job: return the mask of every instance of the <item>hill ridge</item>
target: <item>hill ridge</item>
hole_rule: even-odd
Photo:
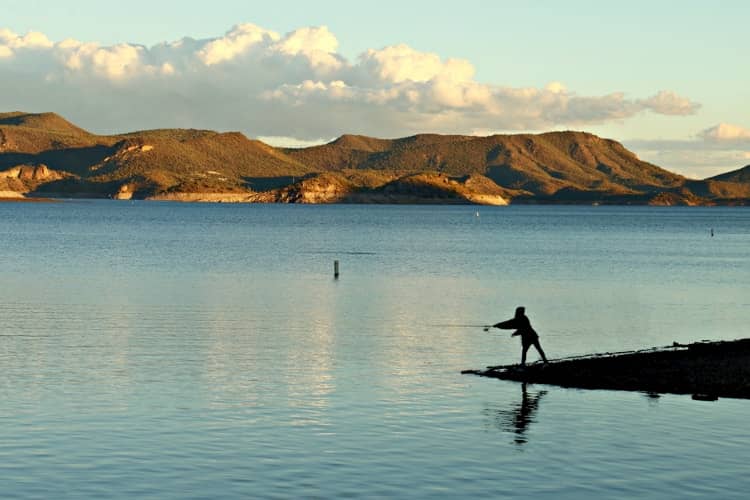
[[[746,183],[750,183],[750,165],[747,165],[738,169],[711,177],[706,180],[733,182]]]
[[[267,201],[324,200],[419,200],[495,200],[500,196],[512,202],[573,203],[646,203],[673,204],[742,203],[750,197],[749,167],[704,180],[693,180],[644,161],[615,140],[576,130],[482,136],[427,133],[388,139],[346,133],[326,144],[302,148],[278,148],[235,131],[226,132],[198,129],[152,129],[112,135],[94,135],[54,113],[26,113],[17,111],[0,114],[0,190],[30,193],[146,198],[156,196],[175,196],[181,193],[231,193],[234,198],[253,197]],[[20,172],[38,172],[18,180]],[[322,191],[305,197],[305,190]],[[257,198],[259,192],[270,193]]]
[[[77,126],[67,120],[58,114],[53,112],[31,113],[16,111],[17,112],[0,113],[0,126],[4,125],[44,130],[74,134],[87,135],[93,135],[84,129]]]

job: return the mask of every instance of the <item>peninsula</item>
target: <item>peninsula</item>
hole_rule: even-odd
[[[641,160],[616,141],[583,132],[572,131],[480,137],[472,136],[423,134],[397,139],[383,139],[347,134],[327,144],[304,148],[277,148],[239,133],[189,129],[159,129],[112,135],[95,135],[52,113],[0,112],[0,198],[68,198],[72,197],[193,201],[288,203],[467,203],[498,205],[522,203],[690,205],[746,205],[750,200],[750,166],[705,180],[692,180]]]
[[[728,341],[703,341],[685,345],[676,343],[671,346],[621,353],[607,353],[553,360],[549,364],[535,363],[524,368],[517,365],[493,366],[483,370],[466,370],[461,373],[521,382],[546,384],[575,388],[641,391],[651,394],[673,393],[680,394],[692,394],[695,399],[711,400],[721,397],[750,399],[750,338]]]

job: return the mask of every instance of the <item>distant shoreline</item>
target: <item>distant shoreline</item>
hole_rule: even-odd
[[[37,198],[15,197],[0,197],[0,203],[12,202],[31,203],[59,203],[64,201],[63,199],[45,198]]]
[[[423,206],[428,205],[439,206],[472,206],[476,207],[499,206],[574,206],[607,207],[737,207],[743,208],[750,205],[743,203],[737,203],[738,200],[717,200],[712,203],[698,204],[666,204],[635,202],[630,203],[577,201],[565,200],[538,200],[530,199],[508,203],[507,205],[489,205],[458,199],[416,198],[406,197],[402,199],[391,199],[375,200],[371,197],[366,201],[359,199],[349,199],[333,201],[309,202],[272,201],[267,199],[252,199],[252,196],[241,195],[237,193],[230,193],[225,196],[219,193],[190,193],[182,196],[162,196],[122,199],[97,196],[70,196],[24,197],[24,195],[0,197],[0,203],[62,203],[79,200],[102,200],[120,202],[133,201],[154,202],[187,203],[242,204],[251,205],[259,204],[270,205],[371,205],[376,206],[389,205],[402,206],[406,205]]]

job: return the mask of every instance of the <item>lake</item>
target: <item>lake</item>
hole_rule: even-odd
[[[750,429],[747,424],[750,401],[725,399],[711,403],[694,401],[687,396],[565,389],[460,375],[461,370],[519,361],[521,342],[507,331],[485,332],[478,326],[507,319],[523,304],[549,358],[642,348],[707,339],[750,337],[750,209],[739,208],[511,206],[357,206],[235,205],[83,200],[57,203],[0,203],[0,397],[0,492],[4,498],[294,498],[298,497],[427,498],[488,497],[581,498],[745,498],[750,486]],[[340,262],[340,278],[333,279],[333,260]]]

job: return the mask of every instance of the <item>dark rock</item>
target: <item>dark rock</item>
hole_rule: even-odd
[[[699,400],[714,400],[720,397],[745,398],[750,400],[750,338],[731,341],[699,342],[686,345],[676,343],[671,346],[631,352],[597,354],[586,356],[552,360],[548,364],[536,363],[528,365],[523,369],[516,365],[489,367],[485,370],[466,371],[482,376],[529,383],[539,383],[571,387],[595,389],[631,390],[655,394],[669,393],[688,394]]]

